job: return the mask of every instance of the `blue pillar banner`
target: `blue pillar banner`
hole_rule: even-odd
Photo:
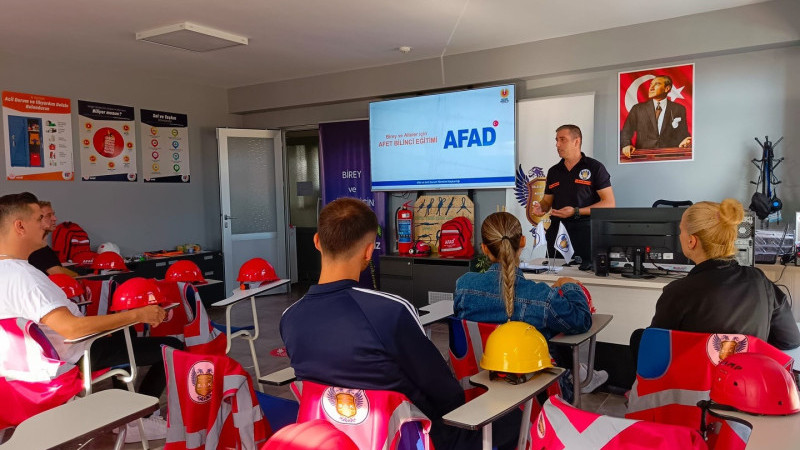
[[[374,281],[369,268],[362,273],[360,283],[364,287],[373,288],[377,284],[379,256],[385,254],[386,242],[386,220],[387,192],[371,192],[369,124],[368,120],[319,124],[320,145],[321,184],[323,205],[341,197],[352,197],[362,200],[373,209],[377,216],[380,227],[373,256],[374,270]]]

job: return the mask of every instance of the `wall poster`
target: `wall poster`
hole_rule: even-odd
[[[81,177],[83,181],[120,181],[135,182],[137,178],[136,153],[136,142],[134,125],[135,119],[133,107],[78,100]]]
[[[186,114],[141,109],[141,133],[143,144],[143,177],[146,182],[188,183],[190,179],[188,128],[188,118]]]
[[[619,156],[619,164],[647,162],[678,161],[690,161],[694,159],[693,143],[694,91],[694,64],[682,65],[619,73]]]
[[[71,114],[71,104],[69,99],[39,95],[2,91],[3,117],[6,133],[5,140],[5,155],[6,175],[8,180],[45,180],[72,181],[74,177]]]

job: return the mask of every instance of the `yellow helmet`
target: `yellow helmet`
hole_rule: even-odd
[[[492,371],[521,374],[535,372],[552,366],[546,339],[536,328],[529,324],[517,321],[511,321],[497,327],[488,337],[483,355],[480,364],[481,368]]]

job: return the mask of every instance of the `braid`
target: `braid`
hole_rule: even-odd
[[[499,285],[508,318],[512,317],[514,310],[516,271],[519,264],[518,252],[522,236],[521,225],[518,219],[510,213],[504,212],[492,213],[485,219],[481,228],[482,241],[486,246],[493,257],[500,263],[501,273]]]

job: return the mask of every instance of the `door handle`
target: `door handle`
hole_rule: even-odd
[[[224,219],[227,220],[235,219],[237,218],[227,215],[229,214],[224,214]]]

